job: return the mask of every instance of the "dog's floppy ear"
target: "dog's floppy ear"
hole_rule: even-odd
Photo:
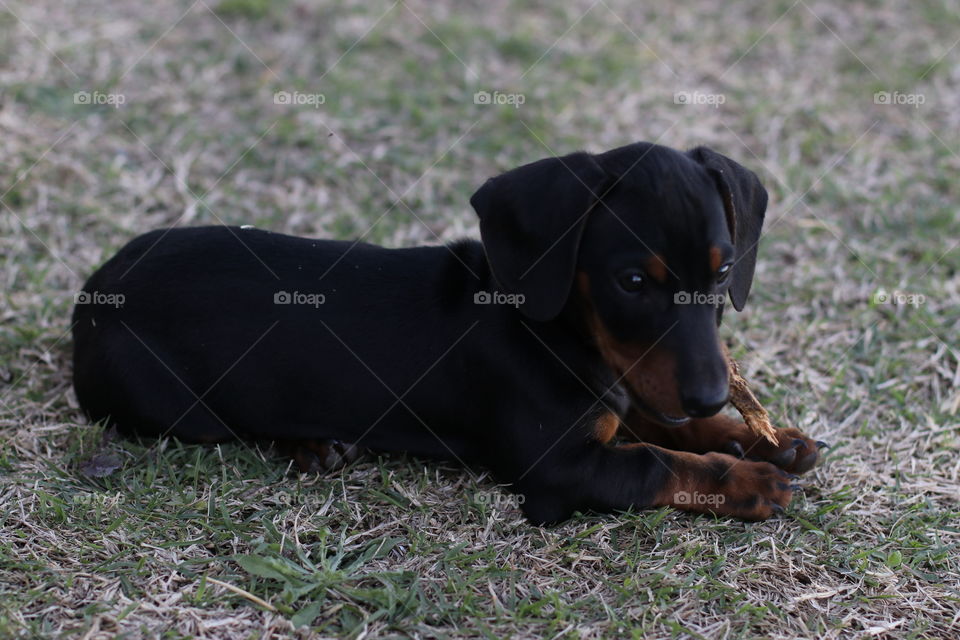
[[[701,164],[713,175],[724,205],[727,222],[735,249],[735,257],[729,294],[734,307],[738,312],[744,307],[752,283],[756,262],[758,245],[768,200],[767,192],[756,175],[736,162],[706,147],[697,147],[687,153],[695,160]]]
[[[588,153],[579,152],[562,157],[546,159],[522,166],[490,179],[469,200],[479,216],[481,235],[489,263],[497,282],[510,293],[523,295],[522,313],[535,320],[544,321],[556,316],[567,301],[573,282],[579,244],[590,209],[598,201],[608,180],[607,175]]]

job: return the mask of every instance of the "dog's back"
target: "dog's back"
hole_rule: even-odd
[[[362,444],[445,455],[433,437],[416,438],[423,428],[403,405],[431,386],[413,387],[419,377],[441,373],[432,368],[448,349],[467,349],[471,320],[463,311],[473,308],[472,297],[488,276],[480,243],[466,242],[452,246],[389,250],[371,244],[305,239],[240,227],[157,230],[136,238],[97,271],[83,288],[89,303],[77,305],[74,314],[75,386],[80,404],[94,420],[108,420],[127,433],[176,436],[191,441],[219,441],[239,436],[256,438],[335,437],[344,423],[370,425]],[[433,398],[429,404],[440,414],[459,410]],[[443,414],[422,417],[443,422]]]

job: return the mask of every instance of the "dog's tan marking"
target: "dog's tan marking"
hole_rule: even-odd
[[[577,272],[577,287],[586,324],[604,361],[616,375],[621,377],[626,384],[653,409],[675,417],[684,415],[676,382],[676,361],[672,354],[662,348],[646,344],[622,344],[608,332],[592,304],[589,277],[584,272]]]
[[[659,254],[655,254],[645,261],[646,272],[653,278],[661,284],[666,282],[668,270],[664,257]]]
[[[606,412],[597,420],[594,426],[594,435],[598,441],[605,444],[611,441],[615,436],[620,425],[620,420],[618,416],[612,412]]]
[[[709,262],[711,270],[715,273],[719,270],[722,265],[722,254],[720,248],[713,245],[709,250]]]

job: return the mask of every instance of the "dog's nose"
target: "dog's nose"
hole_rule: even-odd
[[[687,415],[694,418],[703,418],[712,416],[719,412],[726,404],[729,398],[729,390],[725,388],[720,392],[712,392],[706,391],[702,393],[692,394],[688,396],[684,395],[681,399],[682,407]]]

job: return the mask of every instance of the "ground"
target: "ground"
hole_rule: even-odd
[[[958,171],[960,167],[960,14],[939,0],[634,3],[628,0],[403,2],[224,0],[60,3],[0,0],[0,636],[167,637],[453,637],[944,638],[960,636],[960,419]],[[529,526],[508,494],[484,474],[407,458],[367,459],[339,473],[298,477],[275,452],[242,444],[210,447],[116,439],[83,419],[71,391],[69,317],[75,294],[86,276],[125,242],[145,230],[177,224],[238,223],[316,237],[359,238],[394,246],[444,242],[478,233],[468,197],[485,178],[518,164],[579,149],[598,151],[645,139],[684,149],[706,143],[758,172],[772,195],[751,302],[742,314],[728,313],[723,334],[775,419],[833,444],[783,518],[755,525],[663,510],[607,516],[583,515],[551,529]]]

